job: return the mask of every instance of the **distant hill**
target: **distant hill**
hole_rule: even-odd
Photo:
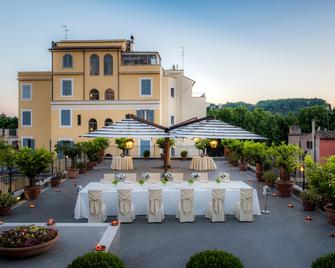
[[[249,110],[253,110],[257,108],[261,108],[266,111],[269,111],[274,113],[278,113],[287,114],[288,112],[297,113],[300,109],[308,107],[317,106],[330,106],[325,100],[317,98],[289,98],[287,99],[261,100],[254,105],[254,104],[243,102],[228,102],[225,104],[218,104],[220,105],[210,104],[209,109],[215,108],[219,108],[228,107],[235,108],[240,106],[244,106]]]

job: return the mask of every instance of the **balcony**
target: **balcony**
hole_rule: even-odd
[[[130,66],[141,65],[160,65],[160,57],[158,53],[123,53],[121,56],[121,61],[122,65]]]

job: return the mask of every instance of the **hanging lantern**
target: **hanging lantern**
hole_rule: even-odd
[[[133,148],[134,142],[132,139],[128,139],[125,143],[127,149],[129,149],[129,150]]]
[[[211,140],[210,143],[210,147],[214,149],[217,148],[218,142],[217,140]]]

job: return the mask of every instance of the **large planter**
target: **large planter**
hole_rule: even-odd
[[[275,182],[271,181],[265,181],[265,185],[269,186],[270,187],[274,187],[275,186]]]
[[[230,150],[228,147],[224,147],[224,157],[229,157],[231,151]]]
[[[88,170],[92,170],[94,166],[93,162],[89,162],[91,161],[87,162],[87,164],[86,165]]]
[[[38,245],[29,247],[19,248],[8,248],[0,247],[0,255],[11,258],[24,258],[33,256],[38,255],[45,252],[55,245],[55,244],[59,239],[59,234],[57,231],[57,236],[53,239],[45,243]]]
[[[239,161],[239,167],[240,171],[246,171],[248,168],[248,164],[244,161]]]
[[[149,160],[149,157],[151,156],[143,156],[144,160]]]
[[[61,179],[59,178],[52,178],[51,177],[50,182],[51,187],[56,187],[60,185]]]
[[[24,187],[24,194],[25,198],[29,201],[31,201],[35,200],[39,197],[41,189],[41,186],[37,185],[33,186]]]
[[[258,162],[256,162],[256,177],[258,181],[264,181],[262,177],[263,173],[262,164]]]
[[[86,168],[79,168],[79,174],[85,174],[86,172]]]
[[[277,180],[275,186],[276,184],[276,188],[280,197],[290,197],[292,193],[294,183],[291,181]]]
[[[305,201],[303,201],[303,207],[305,211],[314,211],[315,209],[315,205]]]
[[[0,207],[0,216],[5,216],[10,214],[11,209],[10,205],[9,207]]]
[[[78,173],[78,169],[72,168],[71,168],[67,170],[67,175],[69,179],[75,179],[77,177]]]
[[[332,204],[329,204],[325,206],[324,207],[328,220],[328,223],[335,225],[335,211],[332,207]]]

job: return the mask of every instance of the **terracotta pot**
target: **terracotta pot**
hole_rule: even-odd
[[[280,197],[290,197],[292,193],[294,183],[291,181],[278,180],[275,185]]]
[[[93,166],[94,168],[97,164],[97,162],[93,162]]]
[[[240,171],[246,171],[248,168],[248,166],[246,162],[244,161],[239,161],[239,167]]]
[[[5,216],[10,214],[11,208],[12,207],[0,207],[0,216]]]
[[[182,156],[181,159],[182,160],[184,161],[187,160],[187,156]]]
[[[305,201],[303,201],[303,207],[305,211],[314,211],[315,209],[315,205]]]
[[[230,150],[228,147],[224,147],[224,157],[229,157],[231,151]]]
[[[274,187],[275,186],[275,182],[265,182],[265,186],[266,185],[270,187]]]
[[[51,187],[55,187],[59,186],[59,185],[61,181],[61,179],[59,178],[52,178],[51,177],[50,182]]]
[[[86,165],[88,170],[92,170],[94,166],[93,162],[89,162],[91,161],[87,162],[87,164]]]
[[[67,170],[67,175],[69,179],[74,179],[76,178],[78,173],[78,169],[75,168],[71,169],[73,168]]]
[[[324,207],[328,220],[328,223],[335,225],[335,211],[332,207],[332,204],[329,204],[325,206]]]
[[[148,160],[149,158],[149,156],[144,156],[144,160]]]
[[[262,177],[263,173],[262,164],[258,162],[256,162],[256,176],[258,181],[264,181]]]
[[[79,174],[85,174],[86,172],[86,168],[80,168],[79,170]]]
[[[24,195],[27,200],[30,201],[37,199],[39,197],[41,189],[41,186],[37,185],[31,187],[30,186],[26,187],[24,187]]]
[[[8,248],[0,247],[0,255],[7,257],[14,258],[24,258],[34,256],[45,252],[55,245],[55,244],[59,239],[59,234],[57,231],[57,236],[53,239],[45,243],[38,245],[29,247],[21,248]]]

